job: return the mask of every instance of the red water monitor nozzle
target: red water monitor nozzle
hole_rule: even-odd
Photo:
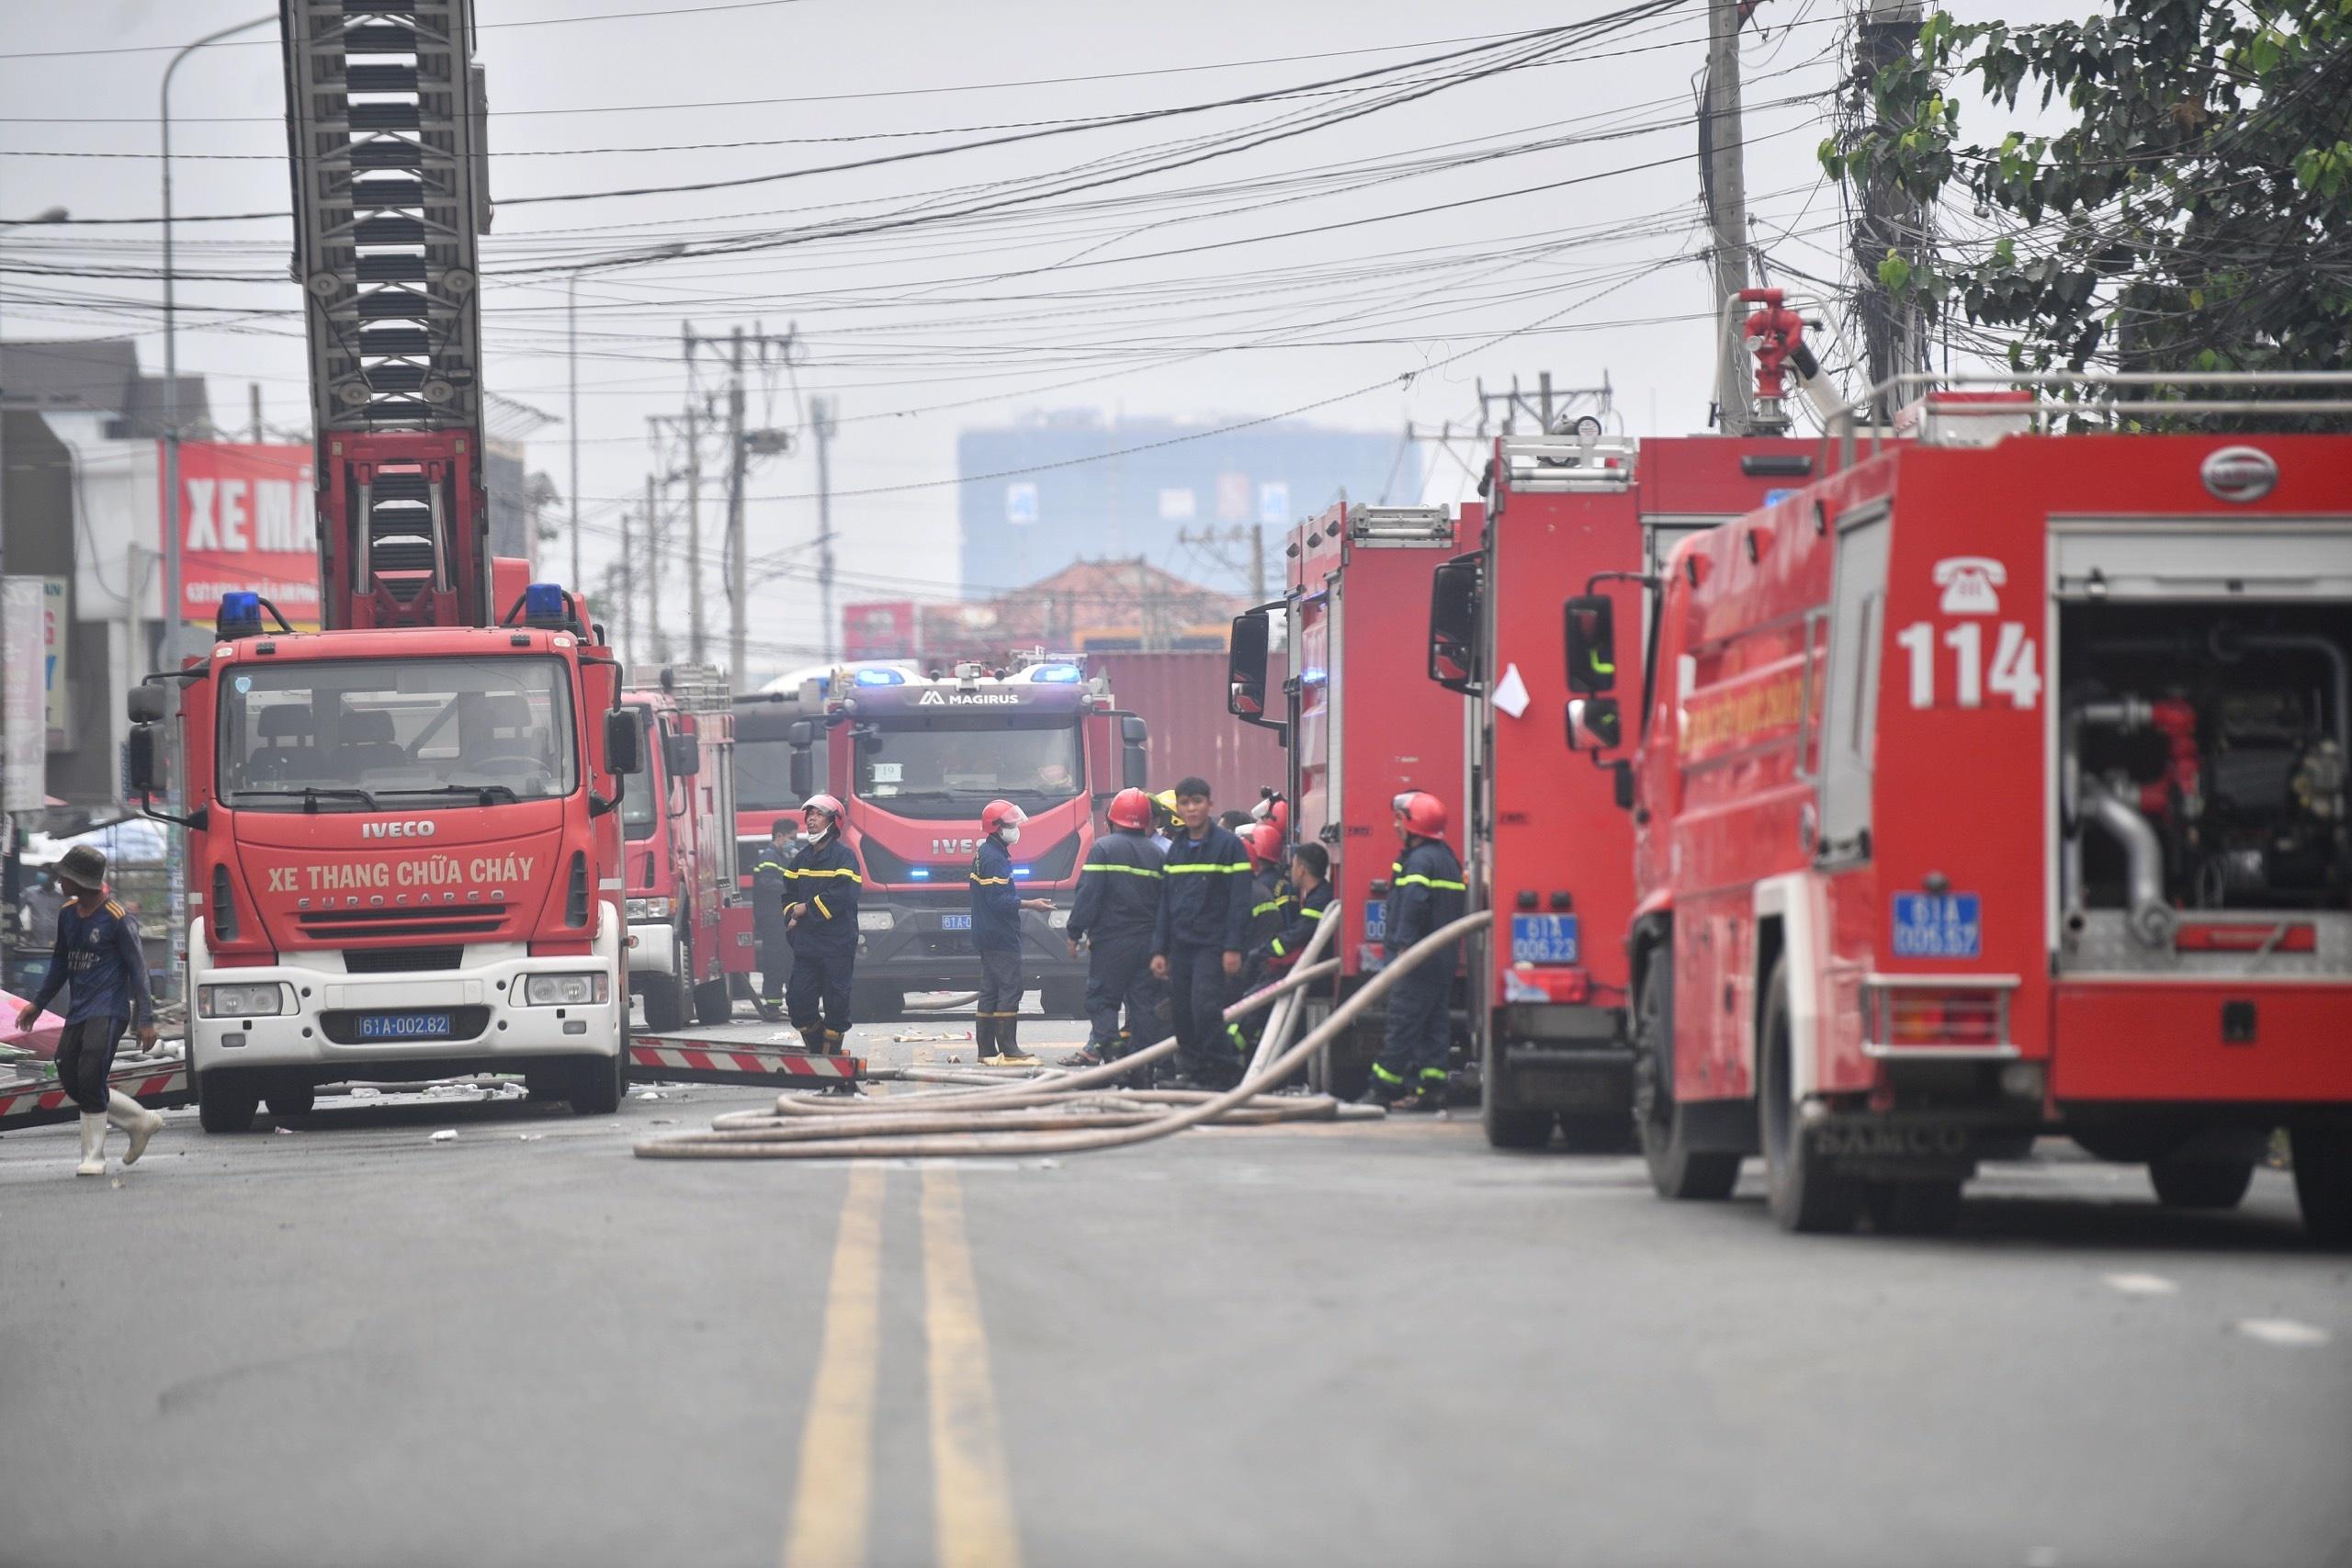
[[[1746,320],[1742,336],[1752,344],[1757,362],[1757,397],[1779,400],[1787,394],[1787,371],[1792,366],[1802,378],[1810,380],[1819,373],[1819,365],[1804,341],[1804,321],[1797,312],[1785,307],[1781,289],[1768,288],[1748,288],[1738,292],[1739,301],[1758,307]]]

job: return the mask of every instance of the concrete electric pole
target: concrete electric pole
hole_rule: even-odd
[[[1739,45],[1739,28],[1748,7],[1738,0],[1710,0],[1705,103],[1700,120],[1702,182],[1713,235],[1713,306],[1718,325],[1717,426],[1728,434],[1748,434],[1752,402],[1740,344],[1724,326],[1725,302],[1749,285],[1748,243],[1744,190]]]
[[[810,413],[816,453],[820,553],[819,574],[822,629],[821,643],[828,664],[836,661],[837,652],[834,603],[834,553],[832,530],[830,516],[830,443],[835,429],[834,409],[830,399],[820,396],[811,399]]]

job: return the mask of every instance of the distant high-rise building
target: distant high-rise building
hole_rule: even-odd
[[[1396,434],[1340,430],[1284,420],[1215,435],[1196,434],[1214,423],[1155,418],[1110,420],[1092,410],[1044,414],[1012,425],[968,429],[960,435],[962,582],[967,595],[983,595],[1039,580],[1077,558],[1140,558],[1196,582],[1236,592],[1251,592],[1250,547],[1235,529],[1264,525],[1271,584],[1281,580],[1281,544],[1291,525],[1339,500],[1408,503],[1419,498],[1420,454]]]

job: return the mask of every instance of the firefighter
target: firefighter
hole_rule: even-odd
[[[1151,797],[1154,809],[1153,838],[1164,854],[1172,843],[1174,837],[1181,829],[1182,820],[1177,803],[1177,792],[1170,787]]]
[[[1230,992],[1236,998],[1262,984],[1269,971],[1261,953],[1284,927],[1294,900],[1282,869],[1282,830],[1270,821],[1244,817],[1245,827],[1237,833],[1251,863],[1251,908],[1245,934],[1243,975]],[[1230,1027],[1235,1030],[1247,1057],[1253,1055],[1270,1011],[1261,1008]]]
[[[794,964],[786,918],[788,864],[796,826],[790,817],[780,817],[773,822],[770,845],[753,869],[753,912],[762,984],[755,1006],[759,1019],[770,1023],[785,1021],[783,1005],[786,982]]]
[[[801,809],[806,840],[792,854],[783,873],[786,887],[786,917],[792,957],[786,989],[787,1015],[810,1053],[840,1054],[850,1024],[853,981],[859,937],[857,915],[862,873],[858,857],[841,837],[842,805],[834,796],[821,794],[809,798]]]
[[[109,1125],[125,1131],[130,1141],[122,1164],[136,1164],[164,1120],[107,1081],[119,1039],[134,1021],[141,1047],[153,1046],[157,1033],[137,920],[104,892],[107,863],[101,851],[76,844],[59,861],[53,875],[68,901],[61,908],[49,970],[41,985],[16,1019],[19,1032],[29,1029],[60,991],[71,984],[71,1003],[54,1059],[57,1078],[80,1111],[81,1156],[77,1176],[105,1174],[104,1142]]]
[[[990,1066],[1033,1066],[1037,1059],[1021,1053],[1016,1041],[1019,1009],[1023,992],[1021,910],[1052,910],[1051,899],[1019,897],[1010,850],[1018,841],[1025,813],[1010,802],[997,798],[982,808],[980,837],[970,872],[971,936],[981,970],[977,999],[975,1041],[980,1061]]]
[[[1081,941],[1090,941],[1086,1004],[1091,1027],[1088,1045],[1064,1060],[1064,1066],[1091,1066],[1156,1043],[1165,1036],[1159,1015],[1160,987],[1151,976],[1150,959],[1164,884],[1164,850],[1150,837],[1155,804],[1140,788],[1121,789],[1107,808],[1112,831],[1097,839],[1082,869],[1067,932],[1071,956],[1079,955]]]
[[[1430,1111],[1442,1108],[1446,1091],[1450,994],[1458,959],[1458,944],[1399,977],[1388,993],[1385,1038],[1363,1101],[1405,1111]],[[1386,909],[1385,953],[1392,961],[1417,942],[1464,915],[1466,897],[1460,862],[1443,840],[1448,818],[1443,801],[1425,791],[1400,793],[1392,803],[1402,848],[1393,868]]]
[[[1250,955],[1252,963],[1267,975],[1276,975],[1291,967],[1315,933],[1334,894],[1329,879],[1329,855],[1320,844],[1302,843],[1292,852],[1288,882],[1290,902],[1281,926],[1272,937]]]
[[[1174,790],[1182,825],[1164,861],[1164,891],[1153,946],[1152,975],[1170,985],[1181,1075],[1196,1087],[1224,1089],[1238,1083],[1244,1065],[1238,1033],[1222,1021],[1222,1013],[1236,982],[1239,979],[1252,901],[1249,854],[1235,835],[1215,823],[1210,784],[1195,775],[1179,782]]]

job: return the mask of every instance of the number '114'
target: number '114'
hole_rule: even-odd
[[[1997,626],[1988,665],[1985,655],[1984,623],[1962,622],[1945,629],[1939,640],[1951,657],[1956,705],[1965,709],[1984,706],[1986,693],[2008,699],[2017,709],[2034,707],[2041,687],[2035,640],[2027,636],[2022,623],[2004,622]],[[1915,710],[1936,705],[1938,686],[1935,626],[1922,620],[1904,627],[1894,638],[1908,655],[1909,701]]]

